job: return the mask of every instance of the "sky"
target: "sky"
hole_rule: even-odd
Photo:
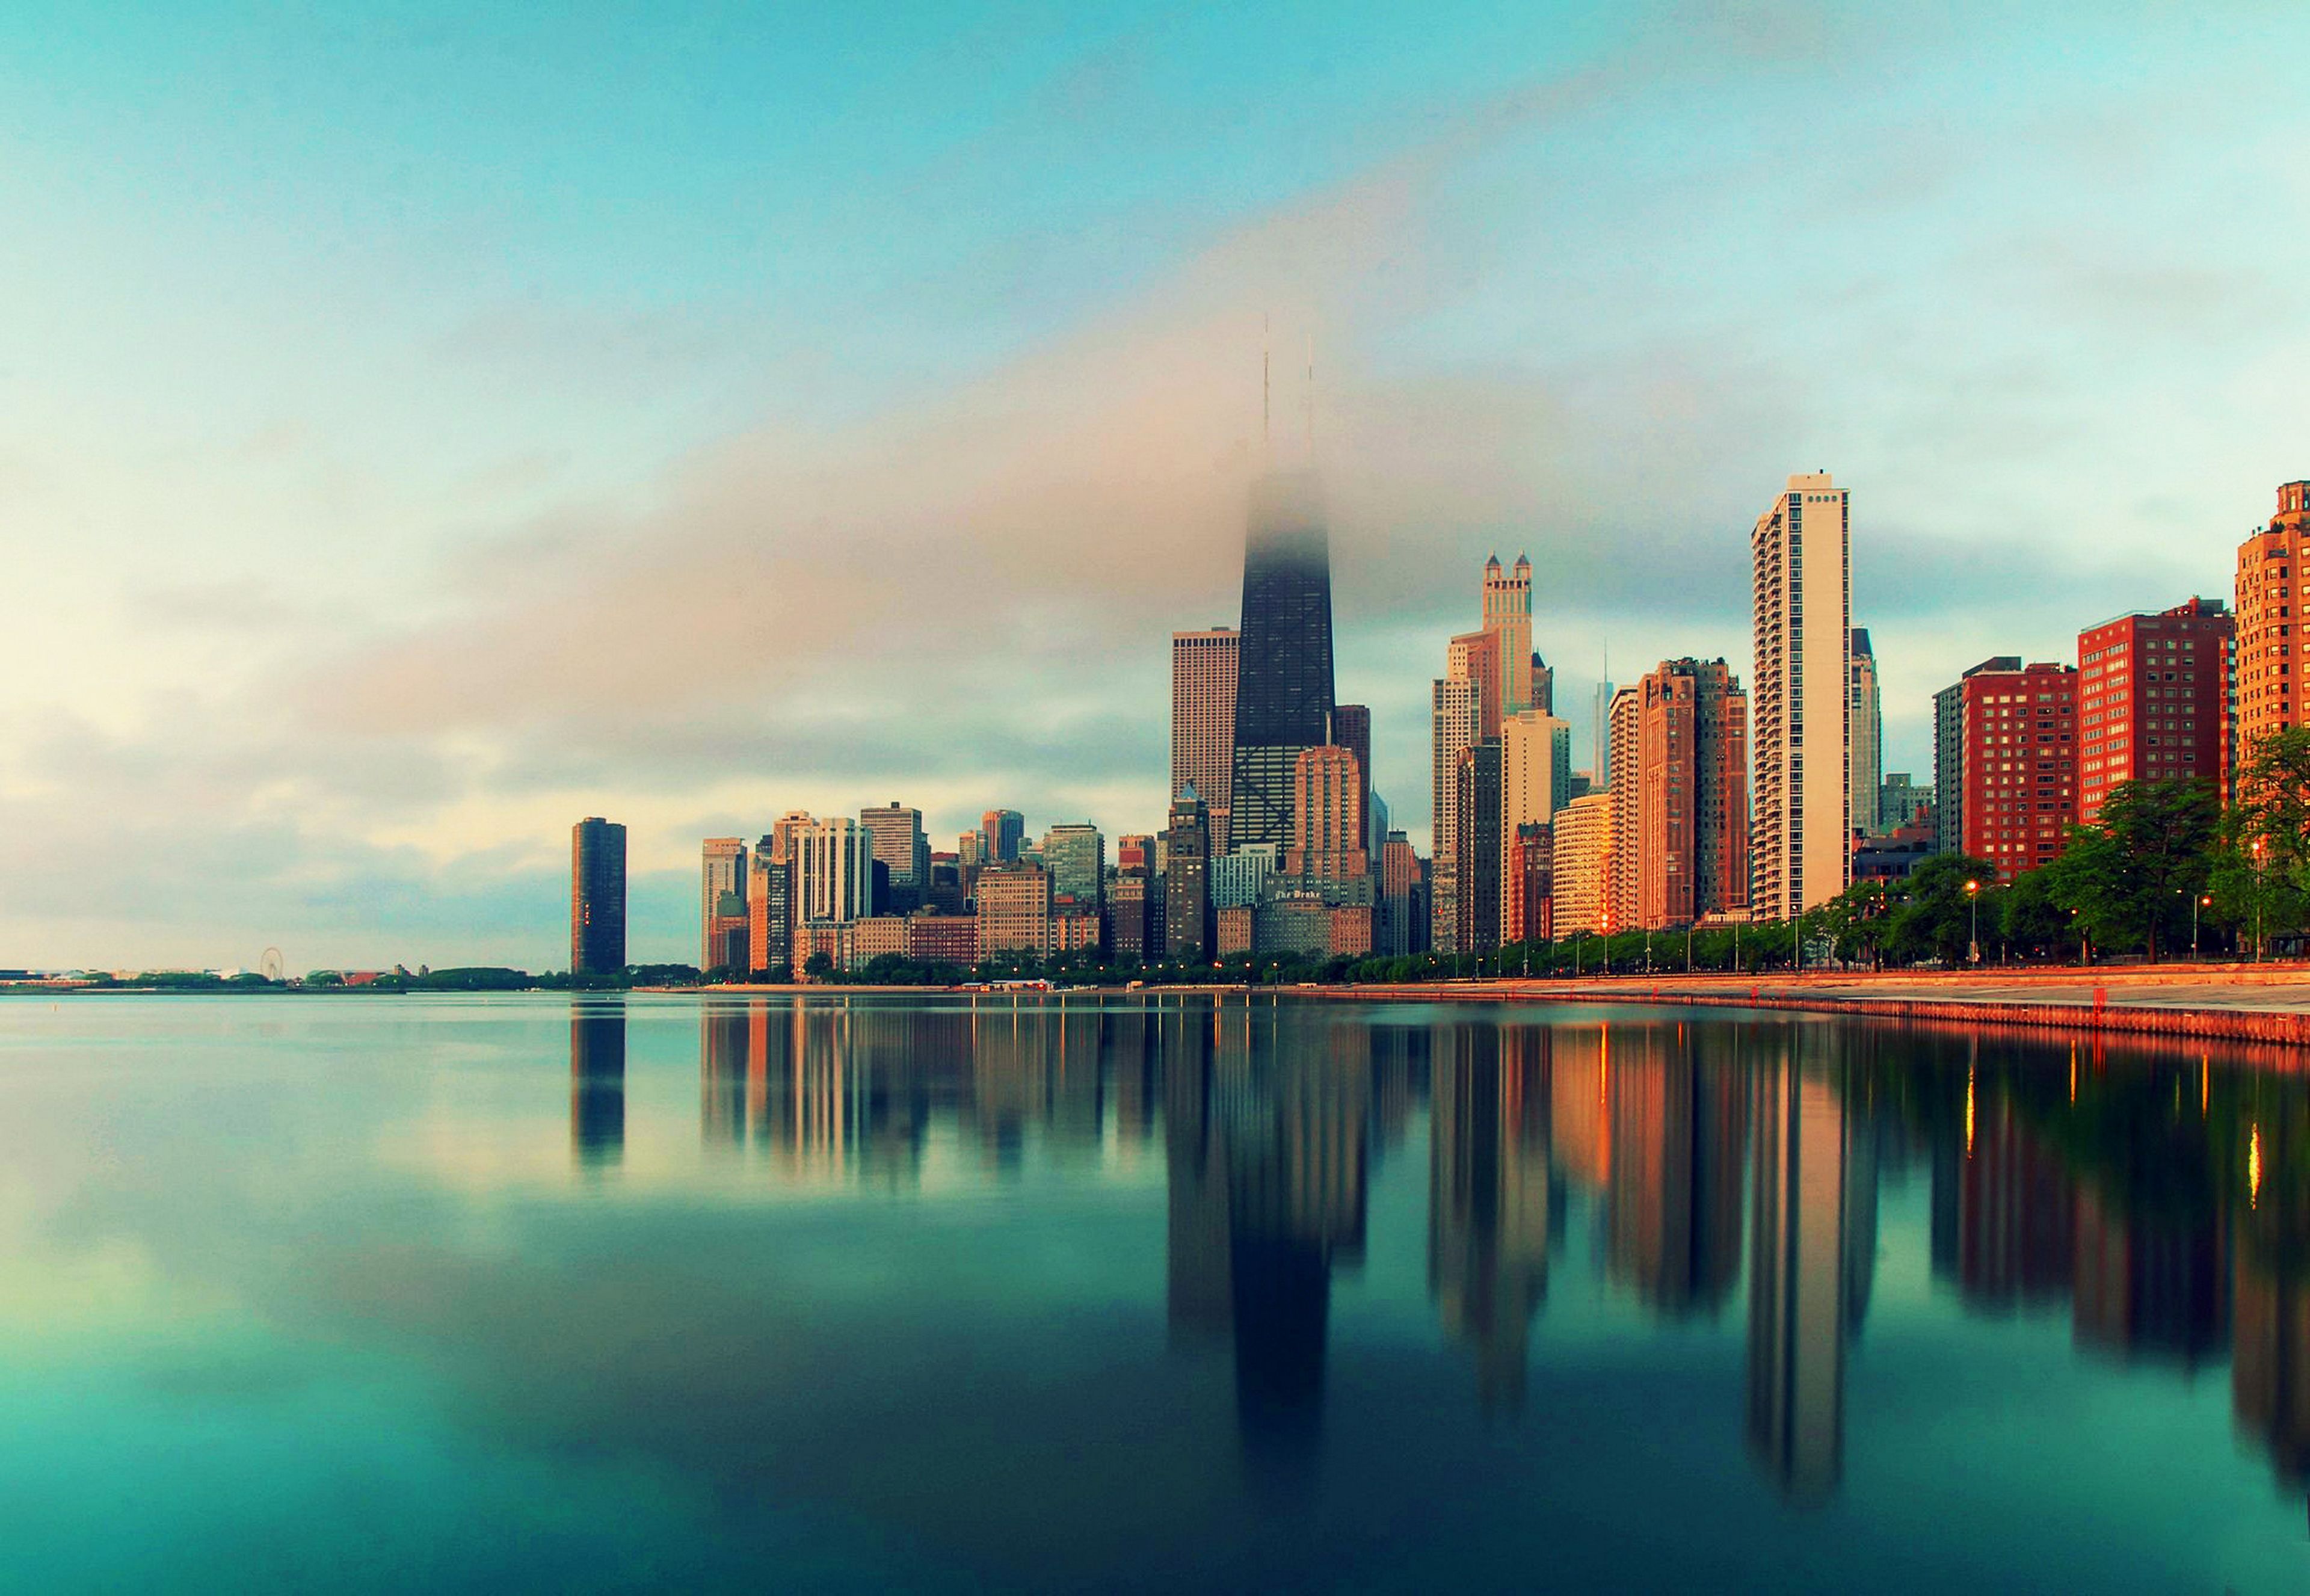
[[[1157,829],[1166,795],[1168,633],[1237,619],[1245,484],[1269,462],[1318,466],[1331,507],[1340,698],[1375,707],[1375,782],[1415,839],[1429,823],[1426,695],[1450,633],[1474,626],[1484,557],[1534,560],[1534,631],[1585,763],[1590,684],[1685,654],[1749,664],[1747,531],[1792,473],[1828,468],[1853,493],[1853,603],[1884,681],[1887,768],[1931,773],[1930,694],[1990,654],[2073,660],[2077,631],[2111,615],[2229,593],[2236,543],[2310,467],[2310,112],[2288,80],[2310,39],[2299,4],[1836,4],[704,6],[73,5],[17,0],[0,56],[0,967],[291,966],[566,964],[569,827],[591,813],[630,825],[634,958],[693,958],[699,840],[899,798],[921,808],[937,846],[995,805],[1118,831]],[[1262,435],[1262,345],[1272,349],[1273,417]]]

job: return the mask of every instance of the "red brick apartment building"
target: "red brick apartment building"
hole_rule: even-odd
[[[1981,670],[1962,679],[1963,852],[1993,863],[2004,881],[2051,862],[2063,850],[2066,828],[2078,819],[2078,667],[2042,662],[2017,670]]]
[[[2094,822],[2111,788],[2124,781],[2202,777],[2227,786],[2233,619],[2222,601],[2195,598],[2163,612],[2129,614],[2080,632],[2079,642],[2079,819]]]

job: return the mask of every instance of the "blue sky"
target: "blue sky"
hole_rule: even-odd
[[[0,56],[0,551],[10,576],[0,701],[0,964],[242,963],[277,942],[296,964],[560,959],[568,823],[603,811],[634,826],[638,955],[685,953],[696,838],[900,796],[950,834],[991,804],[1139,830],[1160,815],[1168,630],[1231,617],[1243,480],[1260,462],[1257,366],[1263,317],[1276,329],[1281,448],[1303,453],[1298,367],[1316,351],[1316,442],[1333,500],[1342,693],[1376,706],[1377,782],[1416,836],[1425,831],[1425,691],[1491,550],[1539,566],[1536,634],[1576,723],[1607,647],[1622,679],[1667,654],[1746,655],[1745,529],[1789,472],[1827,466],[1854,491],[1854,603],[1886,675],[1889,766],[1929,769],[1928,695],[1988,653],[2068,657],[2083,624],[2228,588],[2235,542],[2310,464],[2299,387],[2310,325],[2310,120],[2285,83],[2310,29],[2301,7],[1955,4],[1899,12],[1842,5],[1038,7],[531,9],[17,6]]]

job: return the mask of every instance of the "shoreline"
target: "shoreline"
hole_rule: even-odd
[[[191,997],[520,995],[751,997],[939,996],[1058,1004],[1126,997],[1158,1002],[1172,997],[1279,1002],[1287,997],[1325,1001],[1626,1005],[1809,1013],[1946,1027],[2004,1028],[2132,1038],[2245,1043],[2293,1050],[2310,1048],[2310,963],[2053,967],[1972,971],[1877,972],[1830,971],[1796,975],[1635,974],[1579,977],[1477,977],[1370,984],[1247,986],[1238,983],[1030,989],[814,983],[466,992],[326,988],[310,991],[14,986],[0,990],[0,1002],[10,997],[187,996]]]
[[[1587,1003],[1811,1013],[1928,1025],[2061,1032],[2151,1041],[2165,1038],[2254,1044],[2290,1049],[2310,1048],[2310,965],[2049,967],[1973,972],[1825,972],[1802,976],[1641,975],[1561,978],[1489,977],[1376,984],[1248,987],[1235,984],[971,993],[975,996],[1062,1002],[1077,995],[1211,996],[1362,1002]],[[959,988],[785,984],[655,990],[813,995],[940,993],[957,996]]]

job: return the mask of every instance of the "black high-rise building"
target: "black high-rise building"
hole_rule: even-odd
[[[1254,486],[1246,535],[1237,688],[1229,848],[1268,842],[1282,847],[1290,843],[1294,767],[1300,752],[1331,741],[1334,683],[1327,534],[1312,474],[1292,473],[1266,476]]]
[[[1498,740],[1488,740],[1461,752],[1455,769],[1459,883],[1457,929],[1460,952],[1484,952],[1501,946],[1503,751]]]
[[[598,818],[586,818],[572,828],[570,970],[572,974],[614,974],[626,966],[626,827]]]
[[[1372,802],[1371,713],[1368,705],[1338,705],[1334,711],[1331,741],[1355,754],[1360,776],[1359,813],[1368,834],[1361,841],[1372,855],[1373,866],[1376,871],[1383,836],[1376,842],[1368,833],[1375,823]]]
[[[1208,959],[1213,948],[1209,876],[1209,823],[1206,807],[1190,781],[1171,804],[1164,838],[1166,849],[1164,950],[1171,957]]]
[[[627,1018],[623,995],[605,999],[598,995],[573,998],[570,1012],[571,1132],[573,1152],[580,1166],[614,1164],[621,1158],[624,1143]]]

